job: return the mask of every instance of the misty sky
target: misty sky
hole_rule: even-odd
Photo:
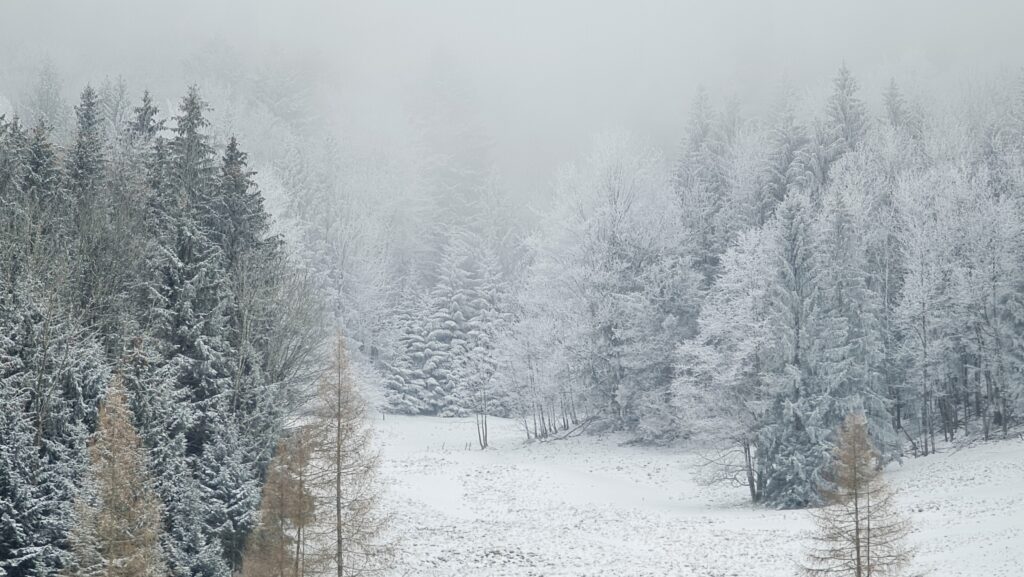
[[[192,81],[183,62],[205,51],[226,49],[255,64],[268,57],[300,62],[320,79],[323,114],[344,117],[355,133],[385,131],[393,120],[414,114],[416,87],[432,74],[450,74],[472,97],[472,111],[492,141],[497,162],[510,181],[534,185],[549,179],[556,165],[578,156],[596,131],[623,128],[670,150],[684,130],[687,109],[698,84],[717,97],[735,97],[751,110],[770,100],[784,79],[813,103],[844,60],[865,87],[864,98],[875,107],[881,85],[894,75],[912,94],[991,73],[1010,71],[1022,65],[1024,2],[886,1],[692,2],[661,0],[605,1],[569,0],[529,1],[444,0],[360,1],[200,1],[146,2],[135,0],[0,0],[0,74],[20,76],[46,56],[72,87],[122,74],[134,86],[173,90]]]

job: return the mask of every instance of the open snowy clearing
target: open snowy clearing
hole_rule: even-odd
[[[473,420],[390,416],[377,422],[388,505],[394,510],[396,534],[402,535],[400,575],[431,576],[783,576],[796,574],[794,565],[801,552],[801,534],[811,527],[806,512],[765,510],[748,505],[745,488],[699,486],[692,477],[698,458],[677,449],[619,446],[624,438],[587,436],[553,442],[524,445],[516,422],[492,418],[490,450],[465,449],[476,440]],[[1024,442],[1014,439],[907,461],[889,471],[915,526],[913,540],[919,551],[914,569],[936,576],[1020,577],[1024,563]]]

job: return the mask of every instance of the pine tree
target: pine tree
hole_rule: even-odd
[[[223,408],[230,405],[233,350],[230,345],[229,320],[233,303],[220,249],[200,225],[213,195],[213,150],[204,131],[208,124],[202,113],[207,108],[193,87],[183,100],[172,140],[167,143],[165,160],[151,210],[155,231],[146,266],[149,270],[144,306],[149,312],[149,324],[159,358],[149,372],[159,393],[156,408],[167,412],[158,419],[174,426],[153,439],[154,467],[160,477],[156,487],[168,505],[165,550],[173,573],[221,576],[230,572],[219,534],[207,524],[220,505],[209,500],[202,480],[203,460],[224,420],[233,416]]]
[[[824,206],[820,224],[818,252],[821,273],[818,282],[821,293],[815,321],[816,336],[813,347],[813,369],[822,400],[818,411],[824,427],[837,428],[846,415],[859,411],[867,416],[871,436],[877,446],[882,448],[885,461],[893,458],[898,452],[898,441],[893,430],[887,391],[881,377],[883,358],[882,328],[879,319],[879,305],[867,288],[868,266],[864,245],[858,236],[846,199],[840,191],[830,191]]]
[[[770,326],[778,341],[769,368],[768,378],[773,388],[769,420],[772,425],[762,430],[762,444],[767,450],[766,457],[771,466],[767,474],[764,496],[766,503],[783,508],[801,507],[817,502],[824,467],[827,463],[828,437],[832,432],[821,424],[818,411],[821,395],[812,367],[815,334],[813,328],[818,300],[819,267],[815,254],[815,241],[810,203],[803,195],[793,194],[777,210],[777,272],[770,289],[772,308]]]
[[[385,395],[389,410],[402,414],[417,414],[429,412],[433,409],[428,401],[427,375],[423,369],[428,359],[427,338],[428,332],[424,317],[428,314],[430,302],[428,295],[411,287],[402,292],[400,308],[394,320],[398,326],[397,351],[385,378]]]
[[[797,123],[790,98],[787,94],[776,106],[769,135],[769,149],[765,162],[760,188],[759,226],[764,226],[771,218],[777,206],[784,201],[787,195],[797,184],[800,169],[798,162],[808,141],[806,134],[802,126]]]
[[[102,113],[98,93],[88,85],[82,92],[80,104],[76,106],[77,128],[74,145],[70,153],[68,171],[71,191],[75,202],[76,245],[75,249],[76,299],[88,325],[94,325],[107,335],[111,332],[110,327],[100,326],[115,308],[114,302],[120,287],[111,273],[120,263],[111,262],[112,249],[117,241],[112,234],[110,219],[112,199],[105,187],[106,152],[108,148],[104,138]]]
[[[10,376],[17,373],[20,361],[14,353],[14,343],[4,334],[0,334],[0,440],[0,502],[0,560],[0,572],[5,575],[17,576],[44,573],[38,570],[44,555],[54,553],[47,546],[43,537],[43,528],[47,520],[40,506],[36,478],[43,465],[39,461],[39,452],[34,443],[34,427],[24,409],[28,401],[28,391],[15,386]]]
[[[828,101],[826,112],[826,125],[831,137],[835,139],[840,154],[852,151],[862,142],[868,126],[868,120],[864,103],[857,97],[858,83],[844,63],[833,81],[833,92]]]
[[[148,469],[141,443],[132,423],[132,416],[120,379],[115,377],[100,411],[96,436],[89,450],[90,464],[87,485],[90,489],[78,501],[76,524],[72,533],[72,560],[63,573],[70,577],[100,575],[111,577],[162,577],[168,575],[159,541],[162,529],[162,507],[148,476]]]
[[[731,186],[728,175],[731,152],[727,126],[722,126],[710,102],[707,92],[702,87],[697,93],[693,103],[682,158],[676,170],[676,186],[681,199],[688,227],[695,243],[699,269],[704,276],[705,286],[709,286],[718,272],[718,259],[727,247],[730,233],[722,227],[720,215],[728,201]]]
[[[104,146],[98,93],[88,85],[82,92],[80,104],[75,108],[77,119],[77,131],[74,146],[71,152],[68,171],[77,203],[78,226],[80,235],[87,233],[93,225],[92,219],[99,217],[95,212],[103,208],[98,205],[99,186],[103,175],[104,161]]]
[[[478,279],[472,273],[471,252],[465,239],[455,235],[446,248],[436,284],[430,294],[430,307],[429,328],[425,340],[423,369],[426,378],[427,400],[431,407],[431,412],[447,416],[465,414],[466,408],[460,398],[452,372],[472,345],[469,335],[471,321],[477,314],[474,306]]]
[[[241,565],[245,541],[257,523],[260,496],[258,472],[252,460],[253,453],[233,421],[230,411],[225,406],[220,408],[221,419],[214,424],[212,439],[207,443],[198,459],[199,474],[208,511],[205,523],[210,533],[220,540],[220,546],[232,571],[237,571]]]
[[[12,485],[7,490],[15,506],[26,496],[31,499],[31,507],[20,511],[25,516],[12,518],[9,523],[23,528],[24,533],[14,533],[11,542],[0,546],[18,552],[18,568],[8,570],[9,574],[20,576],[50,575],[63,566],[67,558],[67,539],[72,524],[73,502],[82,482],[86,459],[85,437],[96,427],[97,403],[107,379],[107,368],[102,361],[102,354],[90,339],[55,306],[34,297],[41,290],[26,280],[20,280],[0,294],[0,332],[6,336],[0,343],[6,347],[0,353],[3,364],[1,376],[5,396],[20,403],[19,413],[9,416],[14,443],[23,438],[25,425],[30,426],[31,440],[30,451],[15,447],[24,459],[16,468],[11,482],[26,482],[27,486]]]
[[[847,577],[896,576],[901,574],[913,557],[906,543],[910,528],[898,510],[895,493],[883,480],[880,458],[871,443],[863,415],[853,413],[846,418],[839,433],[832,475],[833,487],[825,496],[826,506],[812,512],[816,527],[802,572],[811,577]]]
[[[273,244],[273,239],[268,240],[269,216],[264,210],[262,197],[253,180],[254,172],[247,168],[247,154],[241,151],[235,138],[231,137],[223,155],[212,208],[209,212],[207,227],[211,232],[211,239],[219,245],[224,255],[226,268],[231,271],[239,267],[244,256],[252,253],[266,244]]]

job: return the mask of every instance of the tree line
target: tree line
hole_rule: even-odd
[[[346,415],[345,430],[336,430],[335,445],[345,444],[342,466],[364,453],[360,475],[350,472],[319,499],[360,488],[365,494],[336,509],[338,575],[355,575],[372,562],[341,569],[341,531],[365,531],[343,544],[345,552],[371,546],[381,532],[350,522],[356,501],[367,520],[380,512],[372,498],[374,466],[363,422],[350,416],[360,398],[344,365],[330,381],[323,278],[290,255],[283,238],[276,234],[245,154],[235,138],[214,142],[208,117],[209,107],[192,86],[173,117],[164,120],[148,92],[133,106],[123,83],[107,83],[100,91],[85,87],[67,130],[67,116],[44,74],[32,127],[15,118],[0,117],[0,448],[0,574],[11,576],[126,574],[223,577],[241,571],[251,533],[265,531],[260,497],[287,440],[317,423]],[[316,382],[349,386],[328,412],[317,400]],[[313,415],[297,427],[296,416]]]
[[[558,171],[551,203],[534,223],[502,236],[487,229],[494,206],[483,178],[459,186],[477,191],[467,216],[447,226],[433,275],[395,275],[412,287],[394,299],[393,347],[378,359],[393,410],[406,413],[502,415],[520,419],[527,438],[547,438],[585,428],[625,430],[642,442],[664,442],[681,437],[709,438],[720,451],[718,476],[747,485],[753,500],[785,508],[819,504],[839,425],[847,415],[861,410],[883,461],[935,452],[937,445],[967,435],[1004,436],[1020,421],[1022,392],[1020,341],[1024,278],[1020,223],[1024,221],[1024,95],[1017,81],[941,110],[907,98],[894,80],[870,107],[846,66],[836,73],[828,99],[816,111],[804,112],[788,89],[766,115],[745,117],[736,103],[715,104],[706,91],[698,91],[677,159],[622,133],[599,137],[588,155]],[[457,367],[469,364],[478,367],[463,377]]]

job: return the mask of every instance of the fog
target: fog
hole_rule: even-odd
[[[870,567],[886,575],[1018,575],[1024,559],[1024,443],[1024,191],[1024,2],[1017,0],[164,0],[0,0],[0,576],[82,575],[122,566],[124,574],[224,577],[415,575],[838,575],[836,567]]]
[[[123,75],[134,91],[146,86],[170,99],[196,78],[194,62],[218,53],[229,53],[253,74],[266,62],[276,62],[317,86],[314,106],[318,114],[335,121],[342,138],[359,141],[402,132],[401,124],[417,113],[417,97],[427,83],[441,76],[458,85],[473,117],[490,141],[498,170],[515,189],[545,187],[556,166],[579,155],[593,133],[611,129],[628,131],[671,152],[684,127],[687,110],[697,86],[704,86],[713,96],[740,101],[744,110],[758,110],[785,83],[816,104],[834,72],[843,61],[858,75],[868,104],[877,105],[881,85],[896,76],[911,93],[925,94],[1019,66],[1024,40],[1015,28],[1024,18],[1024,6],[1017,2],[983,2],[984,7],[949,1],[819,3],[810,1],[742,2],[635,1],[483,2],[468,0],[361,2],[140,2],[124,0],[85,1],[6,1],[0,39],[0,90],[14,103],[32,82],[42,61],[52,61],[71,92],[86,83]]]

